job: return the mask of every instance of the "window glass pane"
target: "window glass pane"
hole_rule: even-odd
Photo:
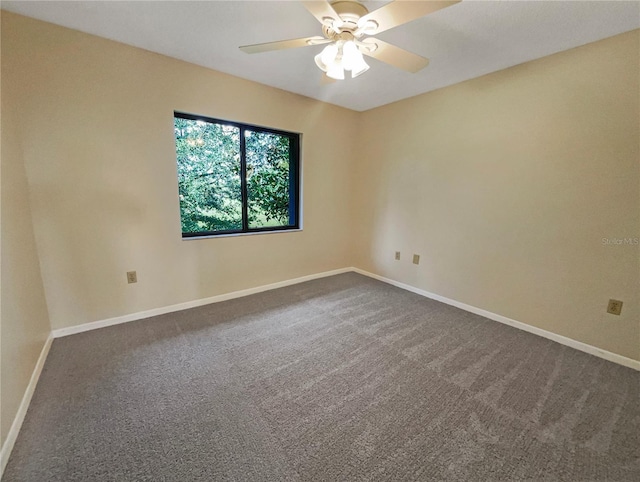
[[[292,226],[295,222],[294,205],[291,192],[290,165],[290,138],[279,134],[257,131],[246,129],[245,134],[246,168],[248,222],[249,228]]]
[[[298,229],[299,155],[299,135],[250,125],[175,112],[174,121],[177,156],[178,182],[182,234],[184,238],[231,233],[244,233],[274,231],[285,229]]]
[[[238,127],[217,123],[175,117],[175,130],[182,233],[194,233],[214,231],[242,230],[242,209],[240,147],[240,131]]]

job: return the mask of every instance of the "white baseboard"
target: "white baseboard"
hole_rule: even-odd
[[[619,355],[531,325],[433,293],[354,267],[349,267],[314,274],[297,278],[224,294],[144,311],[131,314],[59,329],[51,331],[53,338],[61,337],[105,327],[173,312],[228,300],[321,278],[348,272],[355,272],[415,293],[437,301],[445,303],[484,317],[528,332],[624,366],[640,371],[640,361]]]
[[[636,370],[640,371],[640,361],[635,360],[612,352],[607,351],[543,329],[494,313],[429,292],[385,277],[356,268],[352,268],[355,272],[412,292],[420,295],[464,310],[484,317],[522,330],[551,340],[581,351],[607,360]]]
[[[323,272],[270,284],[223,294],[215,296],[167,306],[102,320],[82,324],[65,328],[56,329],[52,331],[53,338],[57,338],[92,330],[128,322],[187,309],[237,298],[317,279],[353,271],[353,268],[343,268],[334,270]]]
[[[12,450],[25,417],[28,408],[49,351],[53,340],[53,336],[49,335],[41,351],[24,394],[4,443],[0,452],[0,479],[1,479],[9,459]]]
[[[288,286],[312,280],[349,272],[355,272],[437,301],[445,303],[484,317],[551,340],[570,347],[624,366],[640,371],[640,362],[539,328],[451,299],[357,268],[349,267],[315,274],[265,285],[206,298],[88,323],[71,327],[53,330],[44,344],[12,425],[0,452],[0,480],[2,476],[25,416],[47,356],[53,339],[87,331],[163,314],[246,296],[253,294]]]

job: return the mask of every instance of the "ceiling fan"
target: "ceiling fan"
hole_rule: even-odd
[[[257,44],[239,47],[243,51],[251,54],[291,48],[328,44],[321,53],[315,56],[315,63],[329,79],[340,80],[345,79],[345,71],[350,71],[353,79],[370,69],[363,57],[363,54],[414,74],[428,65],[428,59],[378,39],[371,36],[393,28],[457,3],[462,0],[446,1],[394,1],[372,12],[368,12],[366,6],[356,1],[346,0],[336,1],[302,1],[303,5],[322,25],[323,36],[317,36]]]

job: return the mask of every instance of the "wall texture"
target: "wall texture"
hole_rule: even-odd
[[[640,34],[638,30],[363,113],[361,119],[361,156],[356,197],[359,220],[357,266],[416,287],[629,357],[640,360],[640,216],[640,177],[639,44]],[[621,317],[605,313],[609,298],[625,301]],[[413,252],[421,255],[420,266],[410,263]],[[627,238],[632,244],[605,244]],[[401,261],[394,261],[395,250],[403,252]]]
[[[15,113],[9,101],[11,82],[3,77],[1,97],[2,126],[1,131],[0,203],[1,207],[0,248],[2,255],[1,265],[0,354],[0,391],[2,395],[0,406],[0,444],[4,443],[41,351],[50,332],[50,327],[33,231],[27,181],[23,164],[22,153]],[[2,43],[2,57],[6,51]]]
[[[24,162],[30,186],[33,221],[51,322],[54,329],[142,311],[348,266],[352,255],[349,231],[356,113],[330,105],[93,36],[16,15],[4,14],[2,29],[2,76],[21,80],[10,95],[12,104],[19,105]],[[288,130],[302,133],[303,205],[303,231],[299,232],[182,241],[180,226],[173,121],[174,110]],[[137,269],[138,284],[127,285],[125,272]]]

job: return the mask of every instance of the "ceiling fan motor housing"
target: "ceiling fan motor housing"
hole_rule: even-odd
[[[323,24],[323,32],[327,38],[334,40],[340,39],[338,34],[345,32],[350,32],[352,38],[354,33],[358,28],[358,20],[369,12],[366,7],[358,2],[352,1],[339,0],[330,4],[340,18],[334,19],[327,18],[327,22]],[[334,21],[340,21],[339,30],[334,29]]]

